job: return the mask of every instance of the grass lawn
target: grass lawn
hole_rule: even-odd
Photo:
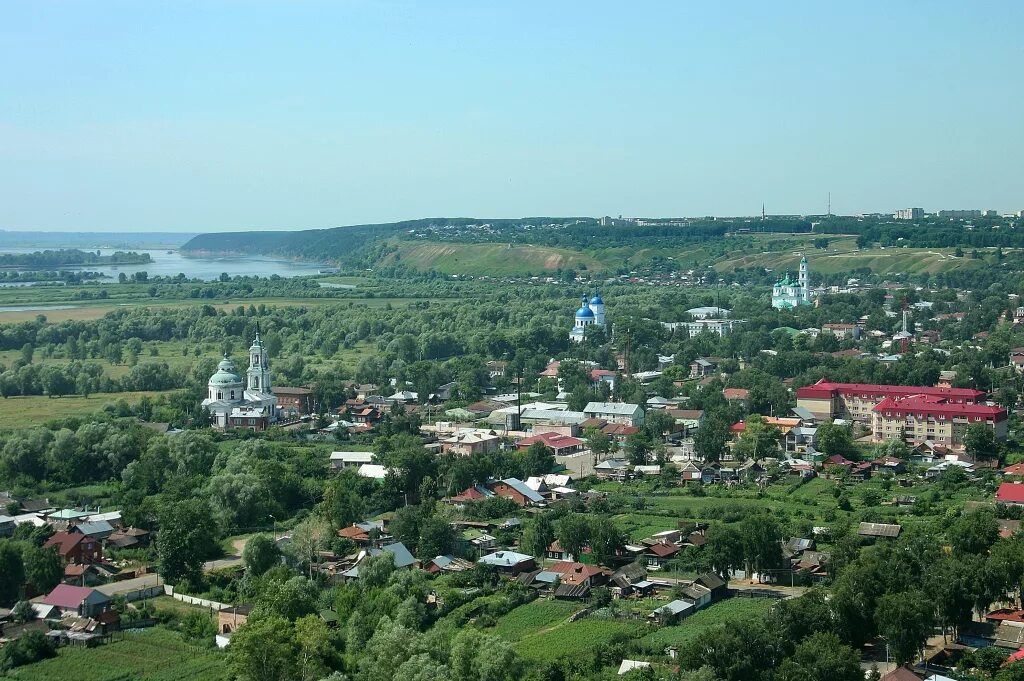
[[[161,627],[125,633],[124,638],[95,648],[65,647],[59,649],[57,657],[10,671],[5,678],[27,681],[137,681],[176,681],[183,678],[192,681],[220,681],[229,677],[225,655],[215,650],[189,645],[177,634]]]
[[[99,393],[86,398],[79,396],[69,396],[52,398],[45,396],[10,397],[1,401],[3,408],[0,412],[0,428],[18,428],[38,425],[52,419],[89,414],[102,409],[105,404],[124,399],[131,403],[137,402],[144,396],[157,397],[170,391],[150,391],[143,392]]]
[[[572,623],[562,622],[523,636],[515,645],[518,652],[527,660],[543,662],[566,656],[578,655],[596,645],[608,642],[617,635],[634,636],[644,631],[645,624],[635,621],[603,619],[587,617]]]
[[[572,615],[582,609],[581,605],[574,602],[543,599],[538,599],[529,603],[519,606],[499,619],[493,632],[513,641],[521,640],[525,636],[535,634],[541,630],[566,621]]]
[[[639,643],[651,652],[661,654],[666,647],[673,645],[677,646],[689,642],[704,632],[729,620],[753,618],[767,613],[775,599],[755,598],[738,598],[734,597],[701,610],[677,624],[660,628],[640,639]]]
[[[169,596],[159,596],[159,597],[147,600],[149,606],[158,612],[167,612],[173,614],[175,617],[180,618],[195,612],[203,612],[210,613],[212,618],[212,613],[209,609],[193,605],[180,601]]]

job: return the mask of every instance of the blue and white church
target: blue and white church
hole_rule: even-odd
[[[588,303],[586,296],[582,297],[581,304],[575,313],[574,325],[569,337],[572,342],[583,342],[589,328],[598,327],[607,332],[607,325],[604,304],[599,292],[595,293]]]
[[[257,325],[255,337],[249,350],[249,363],[244,382],[233,361],[225,355],[208,382],[208,393],[201,405],[211,413],[216,428],[244,427],[261,429],[278,420],[279,414],[277,399],[272,390],[269,356]]]

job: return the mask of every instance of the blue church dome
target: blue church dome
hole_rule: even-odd
[[[595,295],[590,302],[591,305],[603,305],[603,302],[600,296],[599,292],[595,291]]]
[[[584,305],[577,310],[575,314],[576,318],[593,318],[594,314],[592,310],[588,307]]]

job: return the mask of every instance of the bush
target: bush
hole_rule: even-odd
[[[38,631],[33,631],[6,645],[0,649],[0,672],[8,671],[16,667],[33,663],[56,655],[54,648],[43,633]]]

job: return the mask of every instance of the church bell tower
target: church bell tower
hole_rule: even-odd
[[[268,355],[260,334],[259,324],[257,323],[255,338],[249,350],[249,367],[247,371],[247,390],[269,394],[272,390]]]

